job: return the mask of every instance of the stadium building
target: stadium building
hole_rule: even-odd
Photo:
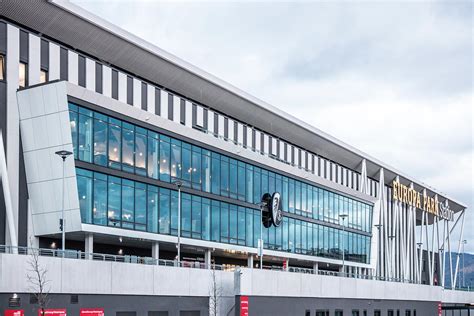
[[[0,306],[6,315],[37,315],[41,296],[31,277],[35,257],[49,293],[46,315],[108,315],[127,316],[212,315],[217,304],[218,315],[407,316],[468,315],[473,294],[453,289],[462,286],[458,276],[466,206],[435,189],[133,35],[66,1],[22,1],[4,0],[0,2],[0,179]]]

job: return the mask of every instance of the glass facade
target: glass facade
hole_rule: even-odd
[[[78,168],[76,168],[81,215],[83,223],[116,227],[176,236],[178,229],[178,191]],[[181,222],[182,236],[190,238],[251,247],[256,247],[262,226],[259,210],[189,194],[182,193],[181,198],[182,211]],[[350,232],[285,216],[281,226],[262,230],[265,248],[285,252],[341,259],[343,243],[345,250],[345,259],[349,261],[368,263],[370,248],[370,236]]]
[[[70,117],[75,159],[167,182],[182,180],[183,186],[253,204],[259,203],[263,193],[278,191],[282,196],[282,211],[330,223],[340,224],[338,214],[348,214],[346,226],[360,231],[371,232],[372,206],[354,199],[341,195],[229,157],[131,124],[70,103]]]
[[[345,256],[347,260],[366,263],[369,257],[372,213],[372,206],[356,200],[206,149],[70,103],[70,122],[75,159],[85,162],[169,183],[178,180],[186,187],[235,200],[235,205],[194,195],[182,194],[182,236],[210,241],[256,247],[262,227],[258,207],[252,208],[240,206],[259,203],[262,195],[267,192],[280,192],[282,197],[282,210],[294,215],[285,216],[281,226],[263,230],[266,249],[334,258],[342,258],[342,245],[345,244]],[[77,178],[82,219],[84,223],[111,226],[162,234],[177,235],[177,219],[178,195],[176,191],[156,186],[77,168]],[[345,225],[356,232],[342,232],[338,214],[348,214]],[[303,220],[309,218],[328,224],[321,225]]]

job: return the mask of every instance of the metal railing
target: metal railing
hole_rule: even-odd
[[[212,264],[208,265],[204,263],[195,261],[182,261],[161,259],[157,259],[149,257],[143,257],[131,255],[118,255],[98,253],[88,253],[76,250],[67,250],[63,251],[59,249],[37,248],[23,247],[19,246],[17,247],[0,245],[0,253],[26,255],[32,255],[36,254],[40,256],[84,260],[88,259],[92,260],[101,261],[115,262],[162,266],[188,268],[203,269],[208,269],[224,271],[234,271],[223,265]]]
[[[98,253],[88,253],[76,250],[67,250],[63,251],[59,249],[20,247],[0,245],[0,253],[10,254],[29,255],[36,254],[40,256],[72,259],[85,260],[91,260],[113,262],[163,266],[184,268],[207,269],[232,272],[239,267],[214,264],[208,265],[204,263],[196,261],[183,261],[159,259],[129,255],[118,255]],[[314,274],[327,276],[351,278],[391,282],[393,282],[417,284],[411,280],[396,278],[386,278],[353,273],[345,273],[336,271],[316,270],[308,268],[296,267],[290,266],[285,270],[277,266],[267,267],[264,266],[264,270],[268,270],[286,272],[308,274]],[[445,289],[450,290],[467,291],[472,292],[474,289],[469,287],[459,288],[453,288],[446,285]]]

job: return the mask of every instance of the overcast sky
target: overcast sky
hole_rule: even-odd
[[[470,1],[451,1],[447,4],[428,2],[306,2],[219,2],[94,1],[74,0],[77,4],[107,20],[212,74],[278,107],[457,199],[468,205],[472,214],[474,205],[473,94],[473,8]],[[467,250],[474,252],[474,213],[467,218],[465,236],[468,240]]]

